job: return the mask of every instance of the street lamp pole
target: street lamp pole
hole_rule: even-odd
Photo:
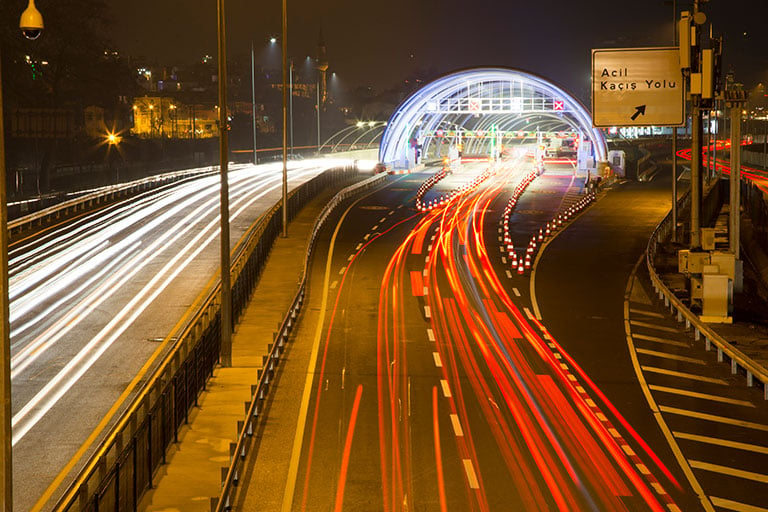
[[[320,119],[320,80],[318,75],[316,90],[316,98],[317,120],[317,151],[319,155],[321,147],[321,142]]]
[[[287,37],[287,0],[282,0],[282,94],[283,140],[282,155],[283,159],[282,182],[282,237],[288,237],[287,226],[288,222],[287,211],[287,118],[287,71],[287,49],[288,42]]]
[[[253,42],[251,42],[251,53],[252,97],[252,105],[253,127],[253,164],[257,166],[257,132],[256,109],[255,82],[255,59]]]
[[[2,321],[0,327],[2,338],[2,374],[0,381],[2,387],[3,403],[2,412],[3,434],[1,443],[2,461],[0,468],[2,475],[2,500],[3,512],[13,512],[12,491],[12,428],[11,424],[12,412],[11,376],[10,363],[11,358],[10,349],[9,295],[8,260],[7,202],[3,110],[2,86],[0,86],[0,227],[0,249],[2,256],[0,266],[0,288],[2,288]],[[0,84],[2,83],[2,74],[0,70]]]
[[[292,160],[294,157],[294,133],[293,110],[293,77],[294,63],[291,57],[289,64],[289,108],[290,130],[290,153]]]
[[[228,128],[226,88],[227,79],[226,72],[225,18],[224,5],[224,0],[218,0],[218,87],[219,121],[220,177],[220,204],[221,280],[221,363],[223,367],[231,367],[232,361],[232,345],[231,341],[232,319],[231,290],[230,259],[229,199],[228,194]]]
[[[677,178],[678,174],[677,169],[677,147],[678,131],[677,127],[672,127],[672,191],[672,240],[676,242],[678,231],[677,227],[678,221],[677,196]],[[674,47],[678,45],[677,25],[677,1],[673,0],[673,22],[672,26]]]

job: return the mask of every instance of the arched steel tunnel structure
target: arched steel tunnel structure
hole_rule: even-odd
[[[577,99],[560,87],[541,77],[524,71],[508,68],[495,67],[465,69],[448,74],[424,86],[400,104],[390,118],[382,138],[379,156],[380,161],[395,169],[408,169],[416,164],[415,146],[420,146],[421,155],[439,156],[439,146],[460,144],[464,154],[489,154],[498,146],[541,142],[543,136],[571,136],[577,140],[577,165],[580,170],[592,169],[607,159],[607,145],[602,131],[593,127],[590,113]]]

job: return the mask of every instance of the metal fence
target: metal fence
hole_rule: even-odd
[[[158,467],[165,462],[165,454],[170,444],[176,441],[179,428],[187,422],[190,409],[197,404],[197,400],[219,359],[220,351],[220,291],[218,283],[201,301],[191,306],[190,310],[197,312],[180,330],[168,337],[177,340],[143,387],[55,506],[55,510],[71,512],[135,511],[143,494],[153,487],[153,476]],[[265,264],[269,251],[282,229],[282,200],[262,216],[240,243],[235,247],[232,268],[233,323],[243,310]],[[288,197],[288,218],[292,219],[301,208],[327,186],[339,184],[357,172],[352,166],[326,171],[298,187]]]

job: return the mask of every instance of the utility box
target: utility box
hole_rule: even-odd
[[[715,251],[711,253],[710,262],[719,266],[721,273],[728,276],[733,281],[733,291],[740,294],[743,290],[743,262],[736,259],[734,253]]]
[[[715,249],[715,236],[716,228],[701,228],[701,246],[704,251],[711,251]]]
[[[678,251],[678,271],[685,274],[700,274],[704,265],[710,264],[710,253],[706,252],[695,252],[686,249]]]
[[[700,318],[702,321],[710,323],[732,323],[733,319],[729,315],[732,302],[732,281],[727,275],[719,274],[704,274],[702,277],[703,284],[702,289],[702,314]]]

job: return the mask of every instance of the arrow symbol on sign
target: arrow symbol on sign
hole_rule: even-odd
[[[640,115],[645,115],[646,105],[641,105],[636,107],[635,106],[636,112],[631,116],[631,120],[636,120],[636,118]]]

